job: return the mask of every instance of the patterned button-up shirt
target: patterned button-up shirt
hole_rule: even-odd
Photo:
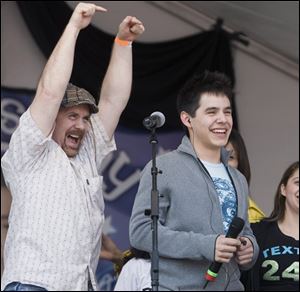
[[[31,117],[29,109],[21,116],[18,128],[12,136],[8,150],[4,155],[1,162],[5,180],[12,194],[13,199],[9,219],[9,225],[4,254],[4,271],[1,283],[1,291],[9,283],[14,281],[41,286],[49,290],[62,290],[69,291],[80,290],[87,291],[89,277],[95,291],[97,288],[95,276],[101,245],[101,236],[104,220],[104,204],[102,192],[102,178],[99,174],[101,161],[111,151],[116,149],[114,139],[110,141],[104,129],[100,118],[96,115],[91,116],[91,127],[85,136],[78,154],[73,158],[69,158],[57,143],[49,137],[44,136]]]

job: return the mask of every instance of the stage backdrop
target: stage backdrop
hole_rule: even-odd
[[[130,100],[121,117],[121,124],[131,128],[142,130],[141,121],[147,114],[159,110],[166,115],[166,123],[163,130],[177,130],[180,126],[176,109],[176,98],[180,89],[187,80],[197,73],[201,73],[205,70],[224,72],[231,80],[234,86],[235,80],[231,47],[231,41],[237,39],[237,34],[230,34],[222,29],[222,21],[218,21],[211,29],[194,35],[170,41],[147,43],[142,43],[138,41],[133,43],[133,82]],[[76,46],[71,82],[88,90],[97,99],[99,95],[99,86],[104,78],[109,61],[113,42],[115,36],[101,30],[90,24],[79,35]],[[48,60],[72,13],[72,9],[63,1],[17,1],[21,13],[37,45]],[[234,127],[238,128],[235,109],[235,102],[233,102]]]
[[[142,119],[156,111],[162,111],[166,117],[166,124],[158,130],[158,153],[162,154],[177,147],[183,135],[176,109],[176,98],[179,90],[190,77],[205,70],[224,72],[235,84],[231,46],[231,41],[235,39],[235,35],[225,32],[222,28],[222,23],[218,22],[211,30],[194,35],[175,40],[156,43],[146,43],[134,42],[133,47],[133,82],[130,100],[121,117],[115,136],[118,148],[116,152],[107,157],[103,164],[104,188],[104,193],[106,205],[106,223],[104,231],[114,240],[121,249],[129,248],[128,231],[128,222],[138,185],[141,170],[151,158],[151,148],[149,142],[149,134],[142,126]],[[99,87],[104,77],[110,57],[114,36],[106,33],[90,25],[80,33],[76,46],[71,82],[90,91],[97,99],[99,95]],[[22,15],[36,43],[47,59],[50,55],[65,27],[72,13],[70,7],[63,1],[17,1]],[[1,152],[6,151],[11,134],[16,128],[19,117],[29,105],[35,92],[1,88]],[[113,269],[111,263],[104,261],[98,267],[97,275],[101,290],[112,290],[114,285]],[[233,107],[234,126],[238,129],[234,100]]]

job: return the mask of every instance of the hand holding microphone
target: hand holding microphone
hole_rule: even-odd
[[[205,275],[206,282],[203,288],[205,288],[209,281],[214,281],[218,274],[218,272],[221,267],[222,263],[229,263],[234,254],[237,250],[240,245],[240,241],[236,239],[238,235],[244,227],[244,220],[236,216],[232,221],[227,232],[226,237],[223,235],[221,235],[217,238],[216,243],[215,260],[210,266]]]
[[[215,257],[215,262],[222,263],[229,263],[231,259],[237,251],[239,244],[240,246],[240,242],[238,239],[225,237],[225,235],[221,235],[217,238],[216,242]]]

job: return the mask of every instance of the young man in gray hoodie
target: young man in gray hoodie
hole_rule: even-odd
[[[177,99],[177,106],[181,121],[186,128],[186,135],[177,149],[157,158],[157,167],[164,172],[158,178],[158,189],[161,195],[159,199],[158,245],[159,259],[159,290],[212,290],[231,291],[244,290],[243,286],[240,281],[240,269],[249,269],[255,262],[258,252],[258,246],[248,222],[247,209],[248,187],[245,177],[237,170],[228,165],[229,153],[224,149],[233,125],[231,104],[232,92],[230,81],[224,74],[207,71],[199,76],[195,76],[185,84]],[[145,209],[151,209],[151,163],[148,163],[143,172],[130,219],[130,240],[133,247],[151,252],[152,246],[151,217],[145,215]],[[245,220],[245,226],[237,238],[225,238],[232,219],[236,216]],[[222,264],[217,277],[204,288],[206,280],[205,275],[213,260]]]

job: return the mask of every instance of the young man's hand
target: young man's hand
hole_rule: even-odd
[[[254,254],[253,246],[252,243],[249,238],[245,237],[239,237],[242,243],[238,248],[235,257],[236,262],[240,265],[245,265],[251,262]]]

